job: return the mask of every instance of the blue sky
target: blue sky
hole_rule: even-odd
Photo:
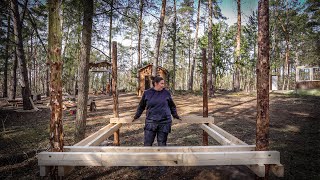
[[[223,15],[228,18],[226,21],[227,24],[231,25],[237,22],[237,4],[236,0],[217,0],[220,2],[219,4]],[[242,17],[241,22],[244,26],[247,22],[248,17],[252,14],[252,11],[257,10],[258,6],[258,0],[241,0],[241,7]],[[307,1],[305,0],[299,0],[300,3],[304,3]],[[292,0],[288,0],[289,3]]]
[[[220,7],[223,15],[228,18],[226,21],[226,23],[230,25],[236,23],[237,21],[237,4],[236,0],[220,0]],[[257,10],[258,6],[258,0],[242,0],[241,3],[241,7],[242,17],[241,22],[242,20],[242,24],[245,24],[248,18],[248,16],[252,14],[252,11]]]

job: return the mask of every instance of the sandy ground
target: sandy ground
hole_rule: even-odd
[[[279,151],[281,155],[281,162],[285,167],[285,179],[320,179],[320,152],[320,97],[312,96],[297,96],[272,93],[270,97],[270,149]],[[0,179],[40,179],[37,163],[36,154],[48,149],[49,123],[50,112],[48,108],[42,108],[37,112],[18,112],[8,109],[0,109],[0,117],[2,124],[0,135]],[[139,170],[132,167],[77,167],[66,179],[198,179],[255,179],[254,175],[246,166],[209,166],[207,167],[167,167],[164,172],[157,167],[149,167]],[[233,93],[222,92],[217,94],[215,98],[209,99],[209,115],[215,117],[216,124],[220,127],[249,144],[255,144],[256,99],[255,94]],[[202,129],[196,124],[177,124],[172,126],[172,132],[168,137],[168,146],[198,146],[202,144]],[[97,111],[88,113],[86,136],[98,130],[107,124],[112,116],[112,97],[105,95],[96,96]],[[193,114],[202,115],[202,96],[187,94],[177,94],[173,96],[180,115],[188,115]],[[143,125],[124,125],[120,131],[121,146],[143,146]],[[119,96],[120,116],[133,116],[140,98],[133,94],[125,93]],[[70,110],[65,110],[64,117],[65,145],[74,145],[73,136],[75,115],[70,114]],[[113,138],[105,140],[104,145],[112,145]],[[209,137],[209,145],[219,145],[213,139]],[[270,179],[278,179],[271,174]]]

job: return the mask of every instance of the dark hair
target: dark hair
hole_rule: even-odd
[[[161,77],[159,76],[157,76],[153,78],[152,81],[152,85],[155,86],[155,83],[159,83],[161,80],[165,80]]]

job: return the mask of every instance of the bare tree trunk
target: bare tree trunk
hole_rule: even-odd
[[[87,106],[89,86],[89,67],[90,55],[91,45],[92,29],[93,7],[93,0],[83,0],[84,8],[83,27],[82,34],[81,49],[81,53],[79,65],[79,71],[78,82],[78,88],[77,108],[75,128],[75,142],[82,140],[85,136],[86,121],[87,113]]]
[[[141,66],[142,60],[141,47],[142,31],[143,15],[144,0],[140,0],[139,13],[139,17],[138,32],[138,68],[142,67]]]
[[[288,25],[289,27],[289,13],[288,0],[286,0],[286,37],[285,35],[286,41],[285,39],[286,45],[286,51],[285,56],[286,60],[287,74],[287,90],[289,90],[290,82],[290,71],[289,58],[290,54],[289,50],[290,52],[289,45],[290,41],[289,34]]]
[[[49,75],[50,77],[49,73],[50,75],[49,68],[51,67],[46,66],[46,96],[49,97],[50,95],[50,87],[49,89],[50,85],[49,82],[50,84],[50,79]]]
[[[49,8],[49,23],[48,46],[48,61],[50,65],[50,101],[51,109],[50,132],[50,137],[51,151],[58,152],[63,151],[64,139],[62,117],[62,69],[61,48],[61,39],[62,39],[61,35],[60,14],[60,0],[51,0],[48,2]]]
[[[174,27],[173,44],[173,70],[172,85],[172,89],[173,93],[175,91],[176,73],[176,41],[177,25],[177,17],[176,4],[176,0],[174,0],[174,21],[173,19],[174,23],[173,25]]]
[[[196,53],[197,49],[197,45],[198,39],[197,41],[199,28],[200,18],[200,11],[201,1],[198,1],[198,6],[197,10],[198,10],[197,14],[196,31],[195,35],[194,44],[192,60],[193,60],[189,82],[189,86],[188,90],[191,91],[193,91],[193,85],[194,75],[196,59],[197,51]]]
[[[203,75],[203,85],[202,83],[203,91],[203,117],[208,117],[208,95],[207,78],[208,77],[207,72],[206,49],[203,48],[202,51],[202,57]],[[203,130],[203,145],[206,146],[208,145],[208,134],[207,132]]]
[[[11,73],[12,80],[11,81],[10,88],[9,99],[14,99],[16,98],[16,94],[17,80],[17,69],[18,61],[16,48],[14,46],[14,58],[13,65]]]
[[[33,108],[29,98],[31,95],[29,83],[28,78],[28,71],[27,69],[25,55],[23,46],[22,31],[22,23],[20,20],[20,16],[18,8],[18,4],[17,0],[11,0],[12,17],[13,17],[14,26],[15,44],[16,42],[18,60],[19,64],[19,68],[21,73],[21,81],[20,81],[22,93],[23,103],[23,109],[25,110],[29,110]]]
[[[118,118],[119,116],[119,110],[118,95],[118,91],[117,84],[118,86],[117,79],[117,42],[113,41],[112,44],[112,86],[113,104],[113,113],[115,118]],[[120,144],[119,134],[120,130],[119,129],[115,132],[114,133],[114,144],[115,146],[119,146]]]
[[[3,97],[8,97],[8,68],[9,52],[10,35],[10,15],[8,12],[7,19],[7,40],[5,50],[5,56],[4,73],[4,80],[3,93]]]
[[[286,64],[287,63],[283,62],[282,67],[282,84],[283,82],[282,86],[282,90],[285,90],[286,81],[285,76],[286,68]],[[281,60],[283,58],[282,56]]]
[[[257,78],[257,109],[256,132],[256,151],[265,151],[269,149],[269,115],[270,117],[269,110],[269,4],[268,0],[260,0],[258,7],[258,55]],[[269,171],[269,165],[266,165],[265,177],[268,177]]]
[[[240,89],[240,69],[239,65],[240,61],[240,52],[241,34],[241,1],[239,0],[237,0],[237,7],[238,11],[237,22],[237,35],[236,39],[237,43],[236,52],[235,71],[235,76],[234,81],[235,79],[234,86],[234,91],[239,91]]]
[[[158,30],[156,42],[155,47],[154,59],[152,69],[152,77],[155,77],[157,74],[157,70],[159,58],[159,52],[161,40],[162,33],[163,29],[165,14],[166,4],[166,0],[162,0],[162,7],[161,12],[159,25]]]
[[[289,47],[289,34],[287,34],[286,37],[286,47],[285,58],[285,62],[286,72],[287,70],[286,74],[287,84],[286,89],[289,90],[290,82],[290,71],[289,58],[290,54],[289,50],[290,52]]]
[[[111,0],[110,5],[109,23],[109,57],[111,62],[111,58],[112,44],[112,29],[113,17],[113,13],[114,7],[113,9],[114,0]],[[109,72],[109,83],[111,87],[112,85],[111,74]],[[112,93],[112,91],[109,92]]]
[[[140,0],[139,12],[139,16],[138,33],[138,58],[137,75],[137,93],[140,97],[141,96],[140,91],[141,93],[140,88],[140,75],[138,71],[141,67],[142,61],[141,44],[142,34],[142,30],[143,14],[144,0]]]
[[[212,60],[213,52],[213,46],[212,37],[213,39],[212,30],[213,24],[212,20],[213,13],[212,0],[209,0],[208,6],[209,5],[208,26],[208,81],[209,91],[209,95],[211,98],[214,94],[212,84],[212,70],[213,58]]]

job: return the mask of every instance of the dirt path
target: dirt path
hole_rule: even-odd
[[[320,175],[318,170],[320,163],[319,153],[320,145],[320,97],[293,96],[278,94],[271,94],[270,99],[270,149],[280,151],[281,155],[281,162],[285,167],[285,179],[319,179]],[[1,130],[0,137],[0,179],[39,179],[39,171],[35,154],[48,148],[48,141],[49,109],[42,109],[35,113],[22,113],[0,110],[0,119],[4,121],[5,131]],[[254,179],[254,174],[244,166],[215,166],[211,167],[167,167],[165,173],[161,173],[158,167],[150,167],[140,170],[136,170],[131,167],[78,167],[65,179]],[[219,94],[214,98],[209,100],[209,115],[214,115],[217,125],[249,144],[255,144],[255,129],[256,99],[254,95],[236,94]],[[172,146],[176,145],[183,146],[191,145],[196,146],[201,145],[202,135],[202,130],[196,125],[179,124],[173,126],[172,132],[169,136],[168,145]],[[96,131],[108,123],[108,119],[113,116],[112,111],[112,99],[108,96],[98,96],[97,101],[97,112],[89,112],[87,124],[87,136]],[[195,114],[202,115],[202,97],[193,95],[175,95],[174,99],[177,105],[179,114],[184,115]],[[120,131],[121,146],[143,146],[143,125],[124,125]],[[132,94],[121,94],[119,99],[121,116],[133,116],[140,98]],[[64,117],[65,145],[73,145],[74,116],[65,110]],[[219,145],[213,139],[209,138],[209,145]],[[111,145],[113,141],[111,137],[103,144]],[[276,179],[272,175],[270,179]]]

